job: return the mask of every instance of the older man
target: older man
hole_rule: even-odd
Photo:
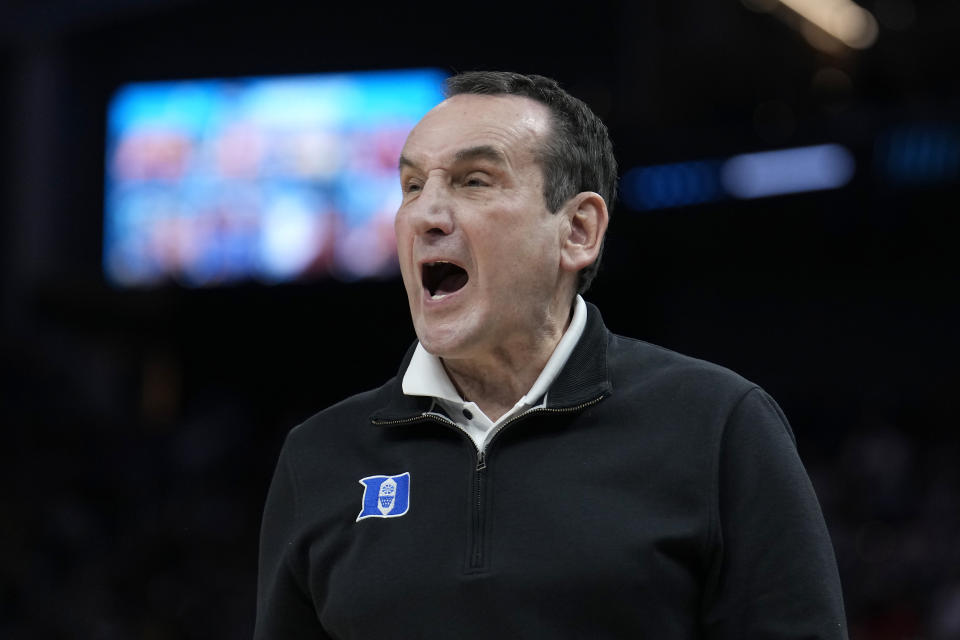
[[[322,411],[289,433],[264,509],[256,637],[263,640],[322,638],[845,638],[846,632],[835,560],[818,504],[795,449],[792,433],[780,409],[761,389],[723,368],[606,331],[598,310],[580,297],[595,273],[614,195],[616,168],[605,127],[588,108],[545,77],[477,71],[450,79],[447,97],[411,131],[399,161],[403,199],[395,220],[399,260],[417,338],[392,381]]]

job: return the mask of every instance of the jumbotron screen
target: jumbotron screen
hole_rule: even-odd
[[[149,287],[173,282],[194,288],[253,281],[271,284],[330,277],[346,280],[386,277],[397,272],[392,220],[401,198],[396,163],[405,138],[415,123],[441,99],[445,72],[429,69],[247,78],[134,83],[119,88],[108,105],[103,258],[106,279],[120,287]]]

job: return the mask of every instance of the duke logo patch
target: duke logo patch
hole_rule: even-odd
[[[364,487],[362,502],[362,509],[356,521],[371,517],[389,518],[402,516],[406,514],[409,508],[410,480],[410,472],[392,476],[381,475],[365,477],[359,481]]]

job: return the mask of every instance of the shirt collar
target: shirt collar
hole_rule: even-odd
[[[402,380],[402,389],[404,394],[410,396],[426,396],[460,404],[464,402],[446,373],[440,358],[429,353],[418,343]],[[569,358],[584,331],[587,315],[586,305],[581,296],[577,295],[570,324],[564,333],[548,361],[530,389],[520,401],[527,405],[532,405],[545,394]]]

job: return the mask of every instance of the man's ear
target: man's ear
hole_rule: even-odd
[[[569,224],[564,226],[564,234],[561,240],[561,266],[565,271],[577,272],[595,261],[600,251],[609,220],[609,216],[605,201],[600,195],[594,192],[581,192],[569,200],[564,206],[562,211],[567,216]]]

